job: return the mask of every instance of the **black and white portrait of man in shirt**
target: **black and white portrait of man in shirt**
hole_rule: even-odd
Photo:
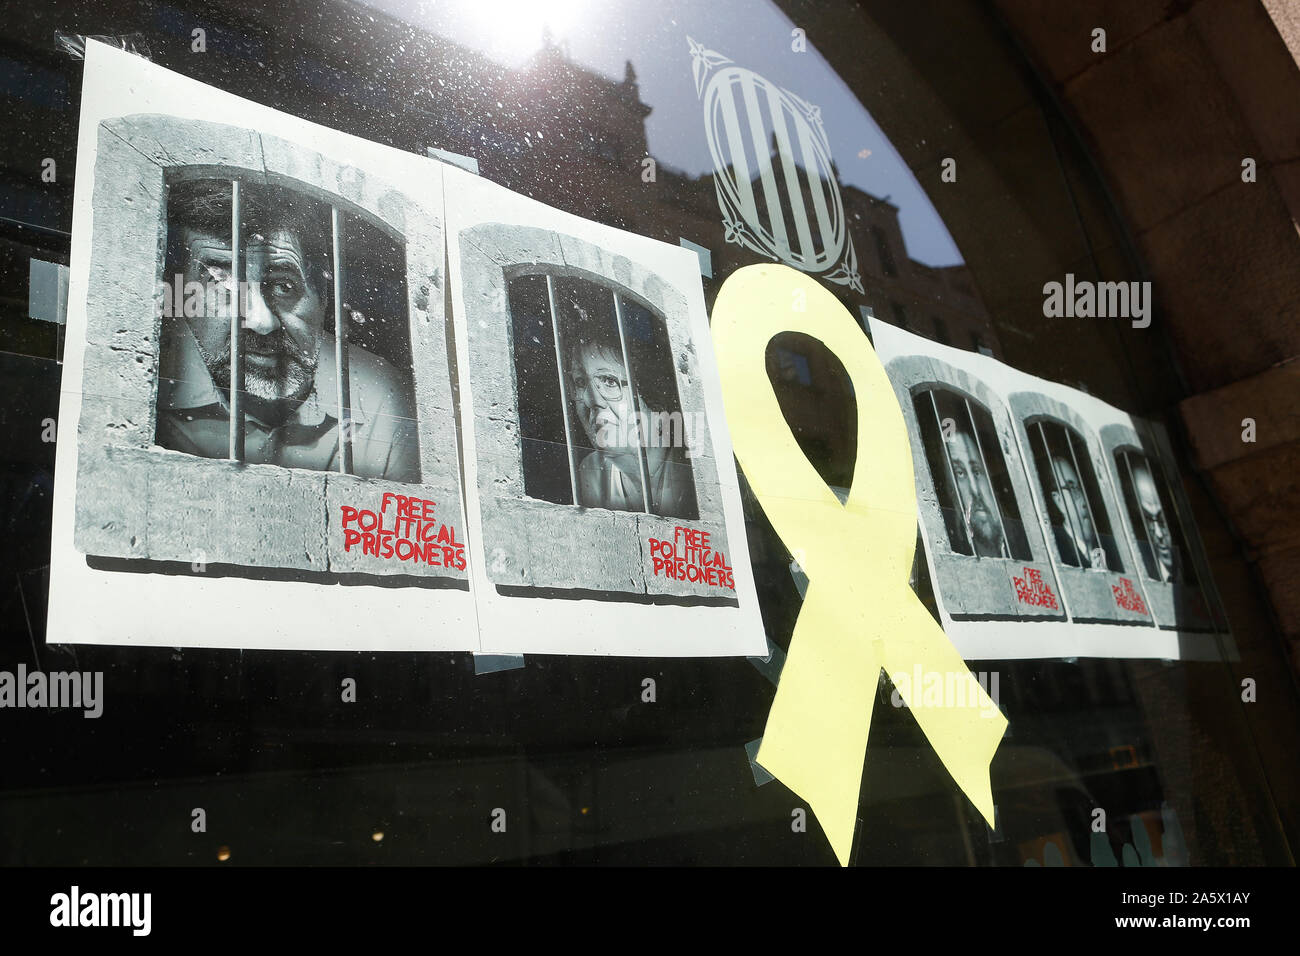
[[[1137,550],[1143,561],[1148,578],[1167,583],[1182,580],[1183,576],[1182,544],[1175,537],[1175,533],[1167,516],[1165,504],[1166,496],[1157,486],[1157,479],[1148,460],[1139,454],[1133,453],[1127,456],[1128,468],[1121,478],[1121,485],[1137,537]]]
[[[950,467],[957,486],[961,516],[970,533],[976,555],[983,557],[1007,557],[996,501],[978,444],[968,427],[957,427],[946,443]]]
[[[166,282],[172,284],[163,318],[156,441],[160,446],[207,458],[228,457],[231,356],[230,320],[237,296],[241,296],[246,461],[322,471],[338,471],[339,437],[329,207],[291,189],[244,183],[241,189],[241,225],[245,288],[239,291],[232,273],[230,180],[194,180],[169,187]],[[353,453],[353,474],[402,481],[419,481],[418,448],[409,376],[358,344],[348,345],[349,408],[344,410]]]

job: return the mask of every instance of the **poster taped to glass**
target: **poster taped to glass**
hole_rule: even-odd
[[[1090,656],[1173,659],[1214,659],[1235,653],[1180,485],[1162,425],[1129,415],[1088,394],[1020,372],[992,358],[940,345],[873,318],[871,328],[874,345],[893,384],[911,435],[917,499],[930,587],[945,629],[966,659]]]
[[[650,655],[738,655],[763,649],[732,462],[707,343],[699,275],[687,276],[685,251],[575,219],[556,232],[559,214],[430,159],[358,139],[246,101],[94,42],[88,45],[75,203],[61,433],[78,437],[57,447],[49,642],[313,649],[453,650]],[[468,357],[461,357],[458,401],[446,283],[447,237],[454,267],[480,268],[482,247],[515,251],[544,232],[557,253],[551,260],[520,255],[498,264],[499,282],[469,297],[454,289],[458,345],[474,347],[476,392],[488,405],[472,406]],[[512,588],[568,610],[524,629],[479,627]],[[493,189],[509,228],[469,222],[463,203],[447,229],[443,175],[459,178],[449,193]],[[609,621],[613,600],[642,606]],[[492,367],[499,393],[477,375]]]
[[[457,351],[471,536],[481,543],[484,560],[474,579],[485,649],[519,652],[557,643],[571,653],[704,654],[699,628],[708,627],[711,645],[736,653],[766,655],[735,472],[696,258],[690,251],[590,222],[524,198],[461,170],[447,169],[445,175],[451,288]]]

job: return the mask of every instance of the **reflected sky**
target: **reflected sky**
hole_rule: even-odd
[[[369,6],[479,52],[507,66],[521,66],[541,47],[544,29],[567,48],[571,60],[620,81],[628,59],[635,65],[642,100],[654,108],[646,123],[650,151],[659,162],[696,176],[713,170],[692,74],[687,35],[819,107],[842,182],[895,203],[909,256],[930,266],[961,264],[961,254],[921,187],[876,122],[816,49],[815,37],[808,38],[806,53],[791,50],[793,23],[769,0],[537,0],[365,0]]]

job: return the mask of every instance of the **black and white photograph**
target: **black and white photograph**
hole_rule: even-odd
[[[1074,568],[1122,572],[1126,569],[1118,555],[1116,543],[1086,443],[1077,430],[1062,422],[1045,418],[1038,418],[1026,424],[1040,492],[1047,503],[1057,561]]]
[[[1185,527],[1186,505],[1175,498],[1163,464],[1169,457],[1158,450],[1167,443],[1167,437],[1155,423],[1135,419],[1131,427],[1121,424],[1108,424],[1099,431],[1112,476],[1122,498],[1124,525],[1133,542],[1136,570],[1141,575],[1152,615],[1160,627],[1173,630],[1216,631],[1215,604],[1207,596],[1207,588],[1202,584],[1189,535]]]
[[[918,503],[935,567],[932,585],[944,609],[954,620],[987,621],[1034,619],[1065,620],[1066,613],[1040,527],[1035,519],[1027,474],[1012,430],[1005,402],[980,378],[936,354],[899,354],[886,359],[881,352],[913,443],[913,469]]]
[[[1149,628],[1155,624],[1141,578],[1136,575],[1132,546],[1120,523],[1119,501],[1101,447],[1098,428],[1114,410],[1093,399],[1058,388],[1041,387],[1026,377],[1007,386],[1012,389],[1008,402],[1027,461],[1031,461],[1033,495],[1050,534],[1052,555],[1073,623],[1104,623]]]
[[[228,458],[233,358],[230,325],[236,304],[240,308],[244,462],[418,483],[420,471],[409,332],[405,253],[402,244],[359,216],[340,211],[289,182],[248,182],[216,177],[175,181],[167,187],[166,262],[161,289],[162,323],[156,437],[159,446],[207,458]],[[232,273],[232,206],[239,202],[242,277]],[[335,309],[334,262],[340,263],[342,300]],[[345,384],[347,391],[341,408],[337,401]]]
[[[589,279],[533,273],[515,276],[508,285],[516,384],[520,398],[525,487],[530,497],[589,508],[637,512],[687,519],[697,519],[694,476],[668,336],[663,319],[630,298]]]
[[[484,649],[519,652],[547,646],[569,653],[634,655],[766,653],[748,555],[739,491],[704,307],[698,257],[692,252],[568,215],[458,169],[446,168],[447,222],[471,536],[480,543],[485,560],[476,587]]]
[[[477,648],[462,507],[442,277],[444,253],[439,163],[322,128],[171,73],[135,56],[91,42],[87,53],[60,428],[74,440],[59,443],[51,574],[49,641],[221,646]],[[277,625],[250,636],[230,619],[229,608],[254,600]],[[158,612],[142,623],[137,615],[103,613],[145,593]]]
[[[1010,474],[991,413],[983,405],[949,388],[934,386],[913,393],[914,407],[927,465],[938,496],[950,547],[956,554],[1027,560],[1031,557],[1022,519],[1010,479]]]
[[[1078,390],[1030,376],[990,357],[946,346],[873,318],[871,338],[897,393],[911,437],[919,517],[930,584],[946,632],[967,659],[1094,657],[1218,659],[1217,634],[1229,641],[1212,588],[1206,586],[1195,528],[1180,518],[1189,512],[1168,481],[1160,425],[1126,413]]]

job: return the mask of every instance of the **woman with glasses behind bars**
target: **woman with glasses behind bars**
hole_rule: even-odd
[[[697,514],[691,467],[687,459],[685,430],[677,413],[678,427],[670,427],[672,413],[676,411],[675,388],[670,356],[657,356],[630,337],[627,343],[636,375],[634,399],[616,325],[585,318],[573,326],[566,337],[568,394],[572,409],[592,448],[577,464],[578,505],[616,510],[645,511],[648,497],[649,512],[664,516],[693,517]],[[642,452],[648,477],[648,495],[642,495]]]

